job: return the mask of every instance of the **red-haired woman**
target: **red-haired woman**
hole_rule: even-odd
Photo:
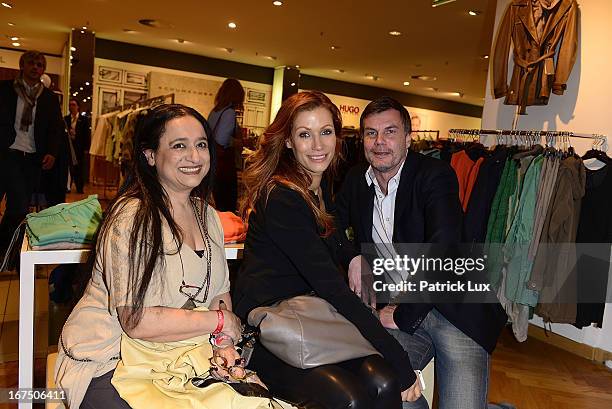
[[[233,297],[236,312],[245,322],[250,311],[254,308],[299,295],[314,293],[334,306],[340,314],[353,323],[381,354],[309,369],[299,369],[286,364],[261,345],[256,346],[249,366],[256,370],[275,395],[309,408],[326,409],[348,408],[391,409],[401,407],[401,391],[409,388],[413,377],[408,356],[394,338],[388,334],[373,314],[349,288],[338,267],[338,262],[348,265],[355,253],[342,251],[347,238],[336,229],[327,181],[331,176],[338,160],[337,137],[342,129],[339,109],[323,94],[318,92],[301,92],[284,101],[275,119],[262,136],[259,148],[250,159],[244,176],[246,197],[241,209],[243,216],[248,216],[249,227],[245,247],[245,254]]]

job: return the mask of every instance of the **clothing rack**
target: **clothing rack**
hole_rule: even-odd
[[[435,134],[435,140],[439,140],[439,136],[440,132],[439,130],[418,130],[414,131],[411,131],[411,135],[418,134],[431,134],[431,135]],[[420,137],[419,139],[416,140],[420,140]]]
[[[489,135],[494,136],[515,136],[538,137],[556,138],[557,137],[569,137],[598,140],[606,137],[605,135],[597,134],[576,133],[569,131],[542,131],[533,130],[529,131],[521,130],[497,130],[475,129],[449,129],[449,135],[475,136],[485,136]]]
[[[118,105],[105,113],[106,114],[116,112],[121,112],[130,109],[136,109],[144,107],[151,108],[166,103],[167,99],[172,105],[175,101],[175,93],[171,93],[167,94],[146,99],[147,100],[138,101],[130,104]],[[108,182],[109,174],[109,165],[106,166],[103,178],[103,195],[102,199],[107,200],[107,188],[111,187]],[[116,191],[118,189],[121,178],[121,170],[115,184],[114,182],[112,186]]]
[[[138,101],[130,104],[118,105],[114,107],[105,113],[110,113],[118,111],[123,111],[129,109],[145,107],[151,107],[165,103],[167,99],[171,100],[167,103],[174,104],[175,102],[175,93],[170,93],[172,94],[167,94],[150,98],[142,101]]]

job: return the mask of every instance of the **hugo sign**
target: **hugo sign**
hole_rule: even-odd
[[[340,105],[339,108],[342,114],[347,114],[358,115],[360,111],[360,109],[358,106],[346,105]]]

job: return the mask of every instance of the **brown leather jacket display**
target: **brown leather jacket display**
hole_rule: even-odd
[[[576,0],[512,0],[500,24],[493,57],[493,92],[495,98],[506,97],[504,103],[508,105],[519,105],[521,114],[526,114],[526,106],[547,104],[551,92],[561,96],[566,88],[566,83],[576,59],[578,42],[578,5]],[[509,87],[507,81],[510,46],[512,42],[513,48],[514,66]]]

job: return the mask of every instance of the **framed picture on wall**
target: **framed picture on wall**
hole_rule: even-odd
[[[128,90],[124,90],[123,93],[123,105],[131,104],[139,102],[147,99],[148,94],[146,91]]]
[[[100,87],[98,93],[98,115],[106,113],[110,111],[116,107],[121,104],[121,89],[116,88],[104,87]]]
[[[122,70],[120,69],[102,66],[98,66],[98,80],[102,82],[114,83],[121,84],[122,80]]]
[[[147,74],[143,73],[127,71],[124,71],[123,76],[123,85],[127,86],[139,88],[147,88]]]

